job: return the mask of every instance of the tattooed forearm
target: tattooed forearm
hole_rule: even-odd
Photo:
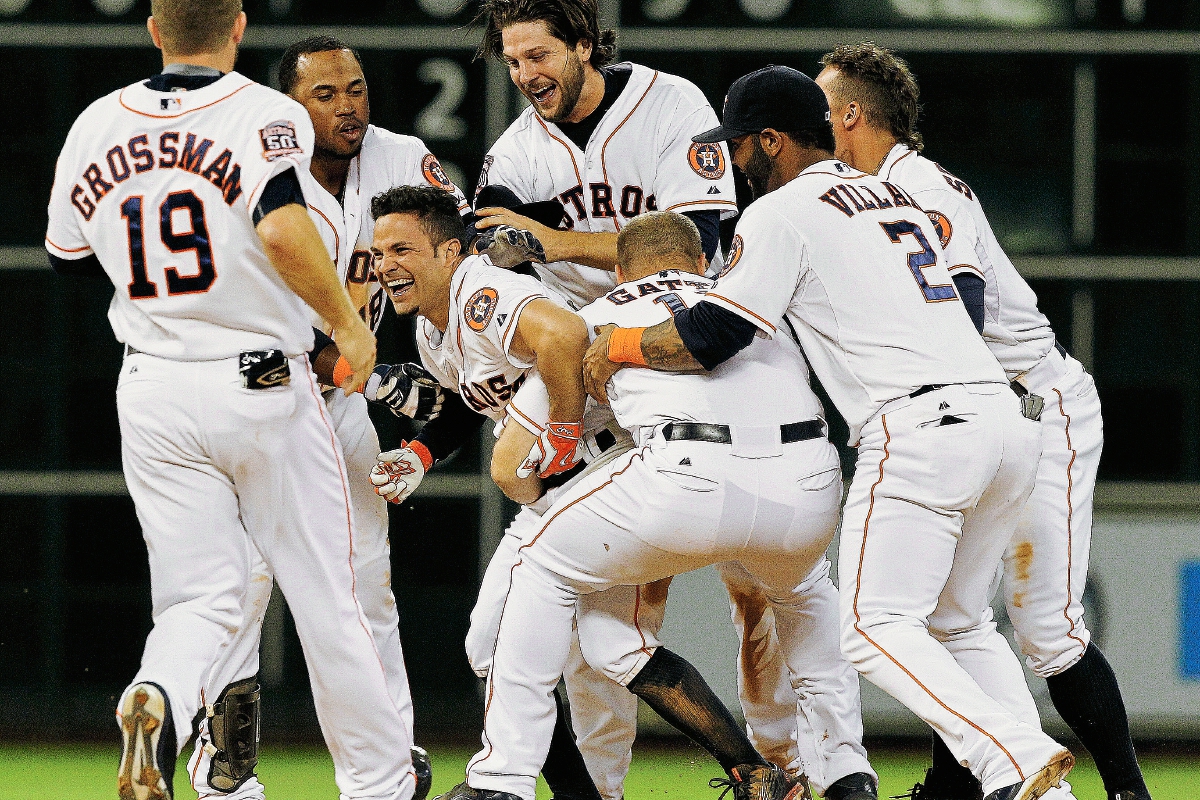
[[[641,349],[648,366],[655,369],[675,371],[694,370],[703,370],[702,366],[693,356],[684,344],[677,330],[673,318],[649,328],[645,331],[641,340]]]

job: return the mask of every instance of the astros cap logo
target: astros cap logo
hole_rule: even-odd
[[[446,174],[436,157],[432,154],[426,154],[422,161],[422,168],[424,175],[431,185],[447,191],[452,191],[456,188],[453,183]]]

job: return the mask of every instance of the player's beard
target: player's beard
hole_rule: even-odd
[[[750,157],[742,171],[749,182],[752,194],[755,199],[763,196],[768,193],[768,185],[773,166],[770,158],[763,149],[757,136],[752,141],[753,149]]]
[[[557,108],[553,113],[546,113],[533,98],[530,92],[523,90],[527,97],[541,116],[548,121],[556,123],[563,121],[573,112],[582,92],[585,81],[585,75],[581,60],[575,52],[569,51],[567,55],[567,59],[561,76],[557,83],[561,98]]]

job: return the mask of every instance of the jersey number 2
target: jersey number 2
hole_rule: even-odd
[[[902,236],[911,234],[922,249],[908,254],[907,264],[923,294],[927,303],[958,299],[953,284],[931,285],[923,274],[923,269],[934,265],[937,261],[937,254],[931,247],[919,225],[910,221],[903,220],[894,222],[880,224],[890,240],[900,245]]]
[[[199,293],[208,291],[216,277],[210,240],[206,225],[203,202],[191,190],[171,193],[159,208],[160,236],[163,243],[172,253],[194,252],[198,267],[197,274],[181,276],[175,267],[166,267],[165,272],[168,295]],[[121,212],[127,223],[132,279],[127,289],[132,300],[158,297],[158,285],[149,279],[145,256],[143,196],[131,196],[121,205]],[[181,210],[186,211],[191,229],[180,234],[174,228],[174,213]]]

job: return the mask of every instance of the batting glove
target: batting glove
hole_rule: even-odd
[[[508,269],[529,261],[546,263],[546,255],[543,245],[532,232],[504,225],[486,229],[475,243],[475,248],[477,252],[486,254],[495,266]]]
[[[404,416],[420,421],[428,421],[437,417],[441,410],[444,398],[444,391],[431,374],[418,364],[409,362],[397,365],[378,364],[364,386],[364,395],[368,400],[386,406],[397,416]]]
[[[371,472],[370,479],[376,493],[391,503],[398,504],[403,503],[418,487],[426,473],[433,466],[433,457],[427,448],[419,441],[403,442],[400,449],[380,453],[377,457],[377,463]]]
[[[544,479],[554,475],[568,471],[576,465],[582,457],[580,442],[582,434],[582,423],[568,423],[550,422],[532,447],[527,458],[516,471],[517,478],[527,478],[537,470],[537,476]]]

